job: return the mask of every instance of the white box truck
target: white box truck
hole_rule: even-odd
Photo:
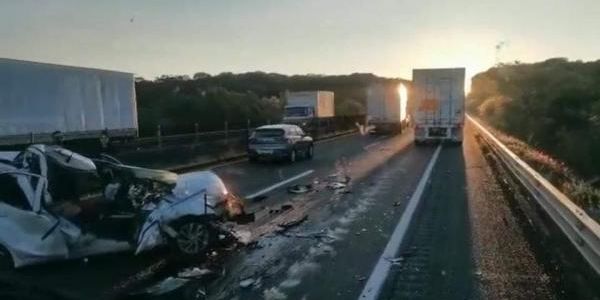
[[[463,135],[463,128],[465,113],[465,94],[464,90],[465,74],[465,68],[448,68],[444,69],[413,69],[413,82],[411,94],[412,101],[414,101],[414,109],[413,114],[415,142],[417,145],[430,140],[446,140],[458,143],[462,143]]]
[[[400,133],[406,122],[406,109],[407,97],[406,92],[402,93],[402,89],[407,90],[402,84],[395,84],[373,83],[367,90],[367,121],[372,131],[388,133]]]
[[[305,125],[317,119],[326,118],[330,118],[334,116],[334,93],[330,91],[302,91],[298,92],[286,92],[286,104],[284,108],[284,113],[283,122],[288,124]]]
[[[52,133],[59,131],[65,140],[96,138],[100,136],[103,130],[107,130],[110,138],[126,138],[136,136],[138,128],[134,76],[129,73],[58,65],[0,58],[0,145],[11,145],[51,141]]]

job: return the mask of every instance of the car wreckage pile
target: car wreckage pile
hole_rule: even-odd
[[[96,159],[91,159],[61,147],[37,144],[30,146],[22,152],[0,152],[0,267],[15,268],[47,261],[80,258],[93,255],[133,250],[136,254],[164,245],[170,245],[183,256],[194,256],[202,254],[220,236],[233,234],[223,225],[225,220],[247,219],[242,201],[227,190],[222,180],[211,171],[199,171],[180,175],[167,171],[149,169],[126,165],[111,156],[103,155]]]

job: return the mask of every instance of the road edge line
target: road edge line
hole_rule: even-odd
[[[367,299],[372,300],[377,299],[385,282],[392,264],[390,259],[395,258],[400,247],[409,228],[411,221],[420,202],[423,193],[442,148],[441,143],[436,149],[425,170],[421,178],[392,234],[385,248],[367,281],[358,299],[363,300]]]
[[[315,171],[312,169],[307,171],[306,171],[289,178],[274,184],[270,186],[251,194],[243,197],[246,199],[253,198],[261,195],[271,191],[284,185],[291,182],[306,176],[309,175]]]

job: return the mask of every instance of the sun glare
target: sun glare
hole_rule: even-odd
[[[400,97],[400,103],[401,107],[400,108],[400,112],[401,120],[403,120],[406,118],[406,114],[408,97],[408,93],[407,88],[403,85],[405,84],[400,84],[398,88],[398,92]]]

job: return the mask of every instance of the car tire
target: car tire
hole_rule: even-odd
[[[175,250],[185,258],[196,258],[201,255],[205,254],[209,247],[213,244],[216,239],[215,231],[214,230],[207,220],[196,217],[185,217],[172,223],[173,229],[177,232],[177,236],[171,240],[171,244]]]
[[[293,163],[296,162],[297,156],[297,151],[294,149],[292,149],[289,154],[288,158],[289,162]]]
[[[0,245],[0,270],[10,270],[14,268],[14,261],[10,252],[4,247]]]
[[[257,162],[258,158],[258,157],[253,155],[249,155],[248,158],[249,161],[252,162]]]
[[[314,146],[312,145],[310,145],[307,150],[306,153],[306,158],[308,159],[312,159],[314,155]]]

